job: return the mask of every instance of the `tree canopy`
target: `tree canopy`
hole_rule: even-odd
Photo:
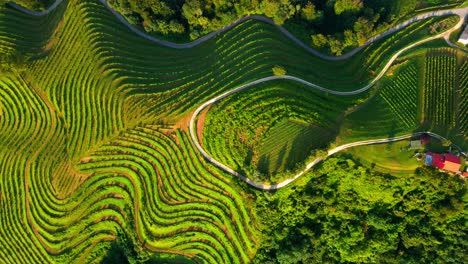
[[[430,5],[440,5],[464,1],[460,0],[400,0],[396,1],[376,0],[235,0],[107,0],[110,6],[123,15],[131,23],[141,27],[146,31],[174,41],[184,41],[193,40],[223,27],[244,16],[255,14],[267,16],[277,24],[286,26],[304,40],[308,40],[311,46],[321,49],[335,55],[340,55],[347,49],[361,45],[372,36],[388,28],[395,21],[413,11],[418,7],[424,7]],[[51,4],[54,0],[16,0],[17,3],[31,9],[43,9]],[[0,0],[0,4],[8,1]]]
[[[346,158],[330,158],[324,162],[316,172],[311,172],[312,176],[309,182],[302,186],[298,185],[270,194],[258,193],[257,198],[258,215],[262,217],[264,241],[253,263],[312,263],[335,262],[368,263],[460,263],[464,262],[468,236],[464,231],[468,220],[465,211],[467,198],[465,182],[457,176],[441,173],[426,167],[418,169],[416,176],[399,178],[386,174],[375,172],[356,164],[353,160]]]

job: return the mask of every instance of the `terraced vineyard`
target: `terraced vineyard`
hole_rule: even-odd
[[[348,122],[344,126],[341,133],[345,134],[349,141],[371,137],[375,137],[390,136],[402,133],[406,133],[416,128],[419,122],[417,113],[419,113],[420,104],[419,99],[419,86],[418,81],[419,71],[414,63],[410,64],[406,63],[401,65],[389,80],[382,83],[377,95],[355,112],[351,113],[347,118]]]
[[[468,60],[465,60],[461,65],[459,68],[458,72],[458,76],[460,76],[459,85],[460,100],[458,116],[460,127],[460,129],[465,136],[468,137]]]
[[[351,141],[369,137],[380,137],[410,133],[418,128],[444,130],[463,134],[464,138],[468,136],[466,132],[466,119],[464,114],[466,110],[466,98],[465,94],[466,78],[466,53],[458,52],[453,49],[430,49],[423,57],[420,53],[410,57],[398,67],[396,72],[380,85],[382,86],[377,95],[357,111],[349,115],[341,131],[340,137],[346,140]]]
[[[457,59],[453,51],[447,50],[438,50],[427,53],[425,61],[425,78],[423,92],[423,104],[424,122],[431,123],[436,126],[447,126],[452,127],[455,125],[454,98],[456,74]]]
[[[205,118],[203,129],[203,143],[209,153],[216,159],[239,172],[251,176],[260,173],[264,174],[261,180],[272,180],[271,175],[303,167],[303,163],[313,150],[326,147],[331,141],[335,133],[340,113],[355,104],[358,97],[338,97],[318,92],[307,87],[287,81],[273,81],[268,83],[258,85],[230,96],[212,105]],[[282,137],[281,130],[285,130],[289,134]],[[297,125],[283,127],[285,123]],[[305,140],[308,135],[313,137]],[[284,163],[285,159],[289,163]]]
[[[99,2],[91,0],[65,0],[49,15],[34,17],[10,8],[0,9],[0,53],[22,60],[19,68],[1,69],[0,80],[0,259],[2,263],[98,263],[115,247],[126,247],[128,256],[139,262],[156,259],[161,254],[177,255],[181,263],[248,263],[254,256],[259,246],[261,228],[252,206],[254,194],[243,182],[221,171],[202,157],[187,134],[188,120],[196,106],[215,95],[260,78],[270,76],[273,65],[282,65],[290,75],[337,90],[350,91],[367,84],[376,77],[392,55],[409,44],[425,38],[431,24],[445,18],[435,17],[416,22],[397,33],[371,44],[350,59],[335,62],[321,59],[300,48],[270,24],[249,20],[191,49],[174,49],[158,45],[133,33]],[[263,154],[279,155],[278,149],[270,146],[283,135],[274,128],[283,120],[303,123],[321,133],[307,133],[295,128],[297,135],[313,136],[312,146],[326,146],[337,132],[340,114],[367,96],[336,97],[284,80],[260,85],[226,99],[208,111],[204,144],[228,164],[238,164],[241,170],[246,148],[235,150],[237,133],[225,139],[216,120],[225,122],[228,114],[217,114],[230,108],[237,113],[226,127],[248,120],[257,124],[250,133],[258,129],[268,134],[255,144]],[[410,127],[412,119],[400,112],[402,123]],[[252,119],[238,115],[242,111],[251,111],[257,115]],[[466,109],[460,107],[460,117]]]
[[[279,172],[284,171],[289,168],[293,168],[299,164],[310,155],[313,150],[325,148],[333,138],[333,132],[328,130],[320,128],[306,123],[303,123],[293,120],[284,119],[271,128],[261,143],[258,154],[259,158],[258,165],[258,170],[271,176],[269,178],[279,178]]]

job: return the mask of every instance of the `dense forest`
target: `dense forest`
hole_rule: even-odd
[[[464,2],[460,0],[400,0],[396,1],[380,0],[107,0],[110,6],[123,15],[130,23],[143,27],[145,31],[173,41],[180,41],[184,42],[196,39],[208,33],[218,29],[244,16],[256,14],[266,16],[273,19],[278,25],[284,25],[296,35],[304,40],[309,42],[311,46],[336,55],[340,55],[346,50],[362,44],[372,36],[387,29],[390,25],[417,9],[438,5]],[[32,9],[43,9],[51,4],[54,0],[16,0],[17,3]],[[9,0],[0,0],[1,4]]]
[[[254,263],[461,263],[466,261],[466,249],[468,245],[468,236],[465,231],[468,220],[465,209],[467,201],[466,185],[460,177],[441,173],[427,167],[419,168],[415,176],[397,177],[373,171],[359,165],[354,161],[344,156],[328,159],[312,172],[310,180],[271,194],[257,191],[257,211],[263,222],[263,244],[257,254]]]

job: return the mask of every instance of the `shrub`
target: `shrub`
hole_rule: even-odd
[[[286,71],[282,66],[277,65],[272,68],[273,75],[274,74],[276,76],[281,76],[286,75],[287,72]]]

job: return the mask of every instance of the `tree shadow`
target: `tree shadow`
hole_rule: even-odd
[[[286,152],[288,147],[288,143],[284,144],[280,151],[277,159],[275,163],[275,167],[271,172],[271,174],[276,174],[281,167],[283,163],[285,158],[286,158]]]
[[[111,245],[111,247],[104,258],[102,262],[102,264],[128,264],[130,263],[124,249],[123,249],[121,245],[114,241]]]
[[[286,161],[284,169],[286,170],[290,170],[294,169],[300,164],[309,156],[310,156],[313,150],[323,149],[329,145],[333,139],[337,135],[338,131],[331,128],[327,129],[311,125],[310,127],[304,128],[304,133],[299,133],[294,139],[291,145],[291,148],[286,158]]]
[[[258,163],[257,168],[261,173],[268,175],[270,175],[269,171],[270,163],[270,159],[269,155],[262,155],[259,159]]]

